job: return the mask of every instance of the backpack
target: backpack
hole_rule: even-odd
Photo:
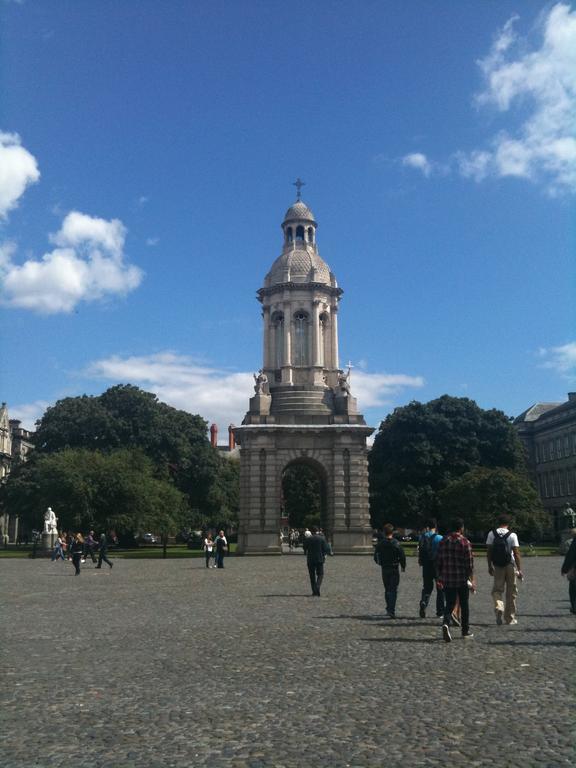
[[[419,560],[421,565],[425,562],[432,563],[436,557],[436,552],[437,548],[434,547],[435,540],[437,535],[435,532],[429,535],[425,534],[421,537],[419,545]]]
[[[508,531],[503,535],[498,534],[496,529],[493,530],[494,540],[492,545],[491,558],[493,565],[504,567],[511,563],[511,552],[508,543],[508,539],[512,532]]]

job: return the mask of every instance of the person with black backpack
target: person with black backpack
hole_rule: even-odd
[[[420,600],[419,613],[420,618],[425,618],[426,614],[426,610],[432,594],[437,577],[437,565],[436,561],[437,557],[438,546],[443,537],[437,531],[437,525],[436,520],[431,518],[425,524],[425,529],[419,538],[418,547],[418,562],[422,569],[423,587]],[[436,617],[443,616],[445,604],[444,591],[437,588],[436,597]]]
[[[486,542],[487,546],[487,557],[489,574],[494,577],[492,592],[497,625],[504,623],[511,625],[517,624],[516,613],[516,602],[518,590],[517,579],[523,580],[521,568],[521,558],[517,534],[509,530],[511,522],[508,515],[503,514],[498,518],[496,527],[488,533]],[[505,602],[502,600],[505,591]]]

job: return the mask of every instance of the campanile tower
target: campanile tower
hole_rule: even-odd
[[[312,212],[300,198],[301,181],[297,181],[298,198],[287,211],[282,222],[283,241],[281,254],[273,263],[258,293],[263,319],[263,362],[261,371],[255,377],[255,392],[241,426],[235,429],[236,442],[241,446],[241,485],[238,554],[280,552],[279,535],[282,510],[282,477],[287,468],[305,464],[317,474],[321,486],[323,527],[338,554],[371,551],[371,530],[369,518],[366,438],[373,432],[357,409],[357,402],[351,391],[350,374],[339,367],[338,338],[338,307],[342,292],[327,264],[320,256],[316,239],[317,223]]]

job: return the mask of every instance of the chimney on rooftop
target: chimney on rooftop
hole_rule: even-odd
[[[234,424],[230,424],[228,428],[229,438],[228,443],[228,447],[229,451],[230,451],[234,450],[235,446]]]
[[[217,446],[218,427],[214,422],[210,427],[210,438],[211,446],[214,448],[218,447]]]

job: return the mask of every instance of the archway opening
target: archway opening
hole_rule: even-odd
[[[303,459],[291,462],[284,469],[282,476],[283,517],[288,520],[288,525],[290,529],[294,528],[299,530],[316,525],[322,529],[328,538],[330,536],[329,523],[327,511],[327,486],[325,473],[322,467],[313,461]]]

